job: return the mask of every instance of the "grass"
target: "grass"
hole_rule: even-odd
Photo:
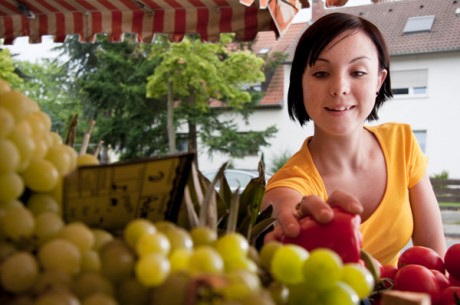
[[[442,208],[456,208],[460,209],[460,202],[439,202],[439,206]]]

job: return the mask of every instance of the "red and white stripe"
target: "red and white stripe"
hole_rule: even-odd
[[[11,44],[17,36],[29,36],[30,43],[41,42],[41,36],[52,35],[56,42],[62,42],[68,34],[78,34],[82,41],[93,41],[95,36],[99,33],[107,33],[112,41],[121,41],[123,33],[136,33],[140,41],[150,42],[155,33],[169,34],[172,40],[178,41],[187,33],[198,33],[204,41],[216,41],[220,33],[235,33],[238,39],[244,41],[251,41],[259,31],[275,31],[278,36],[282,34],[300,7],[305,0],[237,0],[0,0],[0,38],[4,39],[4,44]]]

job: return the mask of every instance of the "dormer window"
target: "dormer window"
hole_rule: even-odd
[[[425,16],[409,17],[406,22],[403,32],[404,33],[428,32],[432,30],[432,27],[434,23],[435,16],[433,15],[428,15],[430,16]]]

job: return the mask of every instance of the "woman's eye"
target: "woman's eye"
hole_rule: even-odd
[[[361,71],[355,71],[351,74],[355,77],[361,77],[366,75],[368,73]]]
[[[328,73],[323,71],[320,71],[313,73],[313,76],[317,78],[325,78],[328,74]]]

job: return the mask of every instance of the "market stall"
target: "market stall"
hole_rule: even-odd
[[[259,31],[275,31],[277,36],[281,36],[298,10],[309,5],[308,1],[290,0],[286,1],[248,0],[235,1],[217,0],[184,0],[168,1],[146,0],[71,0],[67,1],[51,0],[5,0],[0,2],[0,38],[4,39],[4,44],[11,44],[16,37],[29,36],[31,44],[40,42],[42,35],[53,35],[56,42],[62,42],[68,34],[78,34],[82,41],[92,41],[97,33],[107,33],[112,41],[118,41],[122,39],[123,33],[136,33],[139,41],[150,42],[155,33],[162,33],[170,35],[172,40],[176,41],[181,39],[186,33],[198,33],[204,41],[213,41],[217,39],[220,33],[235,33],[238,40],[251,41]]]
[[[73,148],[63,144],[63,139],[53,134],[49,118],[36,103],[0,80],[0,97],[3,138],[2,149],[11,149],[9,162],[3,162],[0,198],[2,223],[0,243],[13,245],[1,251],[0,303],[29,304],[48,304],[56,300],[61,303],[85,304],[224,304],[301,304],[308,298],[316,304],[366,304],[373,300],[382,304],[433,304],[428,293],[394,291],[375,295],[383,270],[360,246],[357,223],[345,218],[355,240],[348,238],[337,239],[334,234],[329,237],[342,248],[355,250],[353,261],[345,261],[338,251],[313,252],[314,249],[292,248],[289,243],[277,245],[277,249],[261,248],[259,253],[252,253],[252,234],[273,220],[268,215],[258,214],[265,181],[262,169],[241,194],[231,193],[225,181],[218,199],[214,199],[216,178],[211,182],[201,177],[193,166],[189,154],[111,165],[84,162]],[[235,33],[238,40],[251,41],[259,31],[273,31],[281,37],[299,9],[310,6],[307,0],[80,0],[2,0],[0,4],[0,37],[4,44],[12,44],[17,37],[28,36],[31,43],[39,43],[43,35],[52,35],[56,42],[63,42],[68,35],[79,35],[81,41],[92,42],[97,34],[107,34],[112,42],[121,41],[124,33],[135,33],[139,41],[151,42],[155,33],[168,34],[173,41],[180,41],[186,33],[196,33],[205,41],[216,41],[220,33]],[[23,130],[27,124],[33,126],[34,135],[48,141],[40,155],[32,150],[30,156],[23,156],[13,150],[32,135]],[[449,273],[458,275],[458,246],[444,258]],[[227,235],[217,236],[219,213],[225,214]],[[429,273],[435,289],[432,300],[441,300],[439,284],[435,284],[435,276]],[[327,5],[344,5],[346,1],[327,0]],[[244,218],[238,223],[239,206]],[[226,203],[225,209],[215,208],[219,204]],[[66,156],[66,163],[62,166],[61,156]],[[84,282],[101,283],[92,287]],[[175,225],[186,220],[187,226]],[[197,231],[204,227],[212,230]]]

